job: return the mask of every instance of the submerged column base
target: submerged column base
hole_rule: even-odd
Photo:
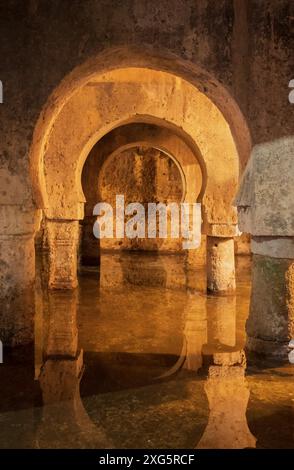
[[[40,221],[40,211],[32,210],[25,210],[20,206],[1,206],[1,219],[7,221],[0,231],[0,264],[1,268],[0,285],[0,339],[4,345],[13,346],[25,345],[33,341],[35,304],[34,290],[35,274],[35,254],[34,239],[36,231]]]
[[[247,350],[259,354],[281,358],[287,358],[289,340],[294,337],[294,260],[289,257],[293,256],[294,240],[289,237],[281,238],[276,238],[254,237],[252,247],[253,251],[252,276],[252,289],[251,296],[250,311],[246,326],[247,336]]]

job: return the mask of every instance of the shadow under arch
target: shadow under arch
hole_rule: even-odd
[[[136,115],[133,119],[129,119],[114,127],[111,131],[107,133],[94,144],[86,157],[82,170],[82,175],[81,180],[83,200],[87,201],[87,185],[95,185],[94,181],[95,177],[92,170],[91,165],[97,169],[100,175],[107,164],[121,152],[135,146],[146,145],[159,150],[172,160],[176,165],[181,176],[183,192],[183,202],[188,191],[195,193],[194,199],[189,198],[189,202],[201,202],[205,189],[207,181],[207,174],[205,165],[201,157],[200,151],[197,146],[185,132],[174,124],[146,115]],[[196,173],[198,181],[193,183],[196,187],[192,192],[188,186],[192,183],[187,180],[184,167],[187,165],[198,167]],[[171,144],[171,139],[176,140],[176,148]]]
[[[181,202],[185,201],[185,197],[187,192],[187,181],[183,170],[177,158],[170,151],[163,147],[159,145],[153,145],[150,141],[146,140],[142,141],[140,140],[133,143],[126,144],[120,147],[110,154],[106,161],[102,165],[100,172],[99,178],[100,180],[101,175],[106,168],[113,160],[117,158],[119,154],[132,149],[135,147],[145,146],[146,147],[150,147],[159,151],[171,160],[176,166],[179,172],[181,178],[182,188],[182,193]]]

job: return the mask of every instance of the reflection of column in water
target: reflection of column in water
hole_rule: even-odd
[[[107,253],[102,251],[100,259],[100,287],[106,288],[113,287],[120,287],[124,285],[124,274],[121,262],[121,257],[125,254],[122,252],[118,253],[112,252],[114,253]]]
[[[197,372],[202,365],[202,347],[207,341],[207,327],[206,304],[206,297],[197,295],[190,294],[185,307],[184,316],[183,345],[179,358],[174,366],[158,378],[164,378],[172,376],[182,368],[192,371]]]
[[[183,368],[197,372],[202,365],[202,347],[207,341],[207,326],[206,303],[206,297],[198,295],[190,295],[188,302],[185,309],[185,322],[184,335],[186,342],[186,356]]]
[[[77,313],[76,309],[77,303],[77,291],[56,291],[49,293],[48,301],[49,311],[49,318],[48,335],[45,356],[57,356],[59,355],[75,357],[77,353],[78,334],[77,327]]]
[[[245,376],[246,361],[244,351],[236,351],[234,352],[220,352],[213,355],[213,365],[209,369],[208,378],[205,385],[205,389],[209,403],[209,418],[208,423],[203,435],[196,448],[242,448],[255,447],[256,440],[249,430],[246,417],[246,411],[250,394]]]
[[[94,425],[84,408],[80,395],[79,387],[82,374],[83,362],[83,357],[81,352],[80,355],[74,359],[48,359],[43,366],[40,377],[40,382],[43,400],[42,419],[36,434],[36,443],[38,448],[78,448],[82,447],[97,448],[109,448],[113,445],[105,436],[102,428]]]
[[[83,369],[83,354],[78,352],[77,313],[77,291],[67,292],[50,292],[48,301],[49,307],[49,321],[47,345],[44,355],[46,360],[42,367],[39,379],[42,392],[43,404],[41,422],[36,434],[37,447],[48,448],[74,448],[79,447],[110,448],[111,444],[104,434],[103,429],[94,425],[83,406],[79,390]]]
[[[213,345],[218,344],[234,347],[236,343],[236,296],[229,296],[223,297],[219,296],[217,297],[209,298],[207,302],[208,332],[208,343]]]

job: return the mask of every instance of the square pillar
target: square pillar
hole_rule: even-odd
[[[29,211],[25,211],[21,206],[1,206],[0,213],[3,223],[0,229],[0,264],[1,268],[0,283],[0,340],[5,344],[11,346],[24,345],[33,341],[33,331],[35,307],[34,289],[35,275],[35,256],[34,237],[40,221],[40,211],[33,210]]]
[[[47,236],[49,248],[49,288],[54,289],[72,289],[76,288],[78,284],[77,277],[78,246],[79,242],[79,220],[47,220],[46,224]]]
[[[253,237],[252,248],[253,252],[252,275],[252,286],[250,308],[249,316],[246,324],[247,340],[247,349],[252,352],[264,355],[283,358],[287,357],[289,340],[294,339],[294,237],[279,238],[261,237]]]

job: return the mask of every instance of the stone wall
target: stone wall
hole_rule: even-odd
[[[90,57],[107,48],[127,45],[143,51],[147,46],[163,58],[166,50],[201,66],[227,87],[240,106],[250,127],[254,144],[292,134],[294,126],[289,107],[288,96],[288,83],[293,73],[293,55],[290,44],[294,3],[287,0],[206,0],[196,1],[162,0],[158,1],[128,0],[76,1],[66,0],[61,2],[32,0],[24,2],[11,0],[0,5],[1,40],[0,45],[0,76],[4,89],[4,102],[0,107],[1,175],[1,204],[18,204],[29,208],[32,203],[32,197],[29,173],[28,153],[35,124],[42,108],[53,90],[70,71]]]

